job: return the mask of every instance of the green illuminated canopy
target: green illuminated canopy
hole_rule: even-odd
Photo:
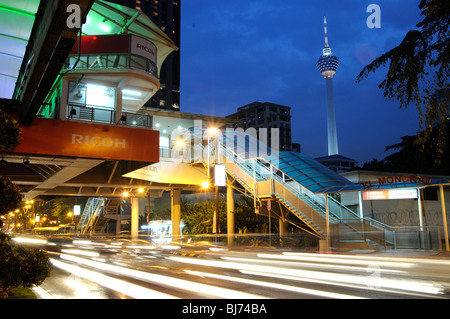
[[[93,5],[87,17],[86,23],[82,27],[82,34],[87,35],[123,34],[125,33],[138,35],[151,41],[157,46],[157,58],[158,76],[163,62],[170,53],[178,48],[168,36],[152,22],[150,18],[138,10],[120,5],[98,0]]]
[[[39,6],[40,0],[0,0],[0,98],[5,98],[9,99],[12,97],[18,74],[30,35],[33,26],[35,14]]]

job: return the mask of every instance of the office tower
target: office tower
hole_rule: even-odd
[[[227,116],[225,117],[238,120],[241,122],[237,125],[243,129],[254,128],[257,130],[260,128],[267,128],[267,144],[271,146],[271,128],[279,128],[279,151],[300,151],[300,144],[294,143],[291,142],[291,115],[290,113],[291,107],[276,104],[267,102],[254,102],[238,108],[236,113]]]
[[[179,47],[180,47],[180,32],[181,0],[107,0],[110,2],[115,3],[140,10],[145,14]],[[180,111],[180,50],[171,53],[166,59],[161,69],[160,76],[160,90],[143,106],[169,110]]]
[[[326,17],[324,17],[325,45],[323,49],[323,53],[317,62],[317,66],[325,79],[326,84],[327,112],[327,121],[328,143],[328,156],[338,154],[338,146],[335,113],[333,91],[333,87],[332,83],[333,75],[335,74],[339,64],[339,59],[333,55],[328,43],[327,28]]]

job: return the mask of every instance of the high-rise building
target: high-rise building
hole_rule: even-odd
[[[239,120],[238,126],[242,127],[243,129],[254,128],[257,130],[260,128],[267,128],[267,143],[270,147],[272,141],[271,128],[279,128],[279,151],[300,151],[300,144],[292,143],[291,136],[291,115],[290,113],[291,107],[267,102],[254,102],[238,108],[237,112],[227,116],[229,118]]]
[[[140,10],[144,13],[180,48],[180,28],[181,6],[181,0],[107,0],[110,2],[115,3]],[[168,55],[160,71],[160,90],[143,106],[169,110],[180,111],[180,49]]]

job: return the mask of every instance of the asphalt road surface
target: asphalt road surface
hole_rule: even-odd
[[[185,302],[178,311],[190,313],[201,311],[208,314],[229,311],[259,311],[264,314],[265,299],[388,299],[450,299],[450,259],[422,254],[398,253],[354,253],[350,254],[336,253],[326,254],[276,250],[250,249],[233,249],[207,244],[192,246],[152,246],[144,243],[136,244],[129,242],[106,242],[90,240],[74,240],[65,242],[26,242],[27,245],[38,246],[48,251],[54,268],[50,277],[40,286],[33,289],[41,299],[168,299],[195,300],[240,300],[239,304],[228,304],[226,308],[196,308],[195,304]]]

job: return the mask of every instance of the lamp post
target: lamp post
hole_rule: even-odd
[[[213,233],[218,235],[219,231],[219,220],[218,216],[219,208],[219,188],[216,184],[215,187],[215,209],[213,217]],[[211,137],[216,137],[218,132],[218,129],[214,127],[210,127],[207,131],[208,135],[208,177],[209,181],[211,179],[210,172],[211,160],[210,162],[211,148]],[[214,163],[214,167],[217,163],[217,159],[215,155]],[[216,149],[216,154],[217,156],[217,147]]]

